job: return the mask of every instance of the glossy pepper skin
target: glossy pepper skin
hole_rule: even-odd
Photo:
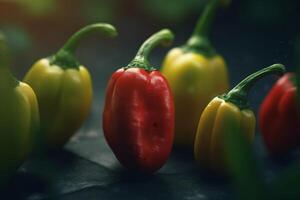
[[[0,186],[8,180],[23,161],[29,156],[33,148],[33,142],[39,127],[39,116],[37,100],[35,94],[30,86],[15,79],[8,68],[8,56],[4,36],[0,35],[0,91],[1,95],[0,102]]]
[[[215,49],[210,44],[208,35],[213,19],[216,10],[220,3],[219,0],[211,0],[208,4],[198,21],[195,30],[193,34],[186,44],[181,47],[174,48],[168,53],[163,63],[162,72],[168,80],[174,96],[175,106],[175,140],[174,142],[176,146],[191,149],[193,149],[195,135],[197,128],[197,124],[200,116],[205,107],[214,96],[221,94],[227,91],[229,86],[228,74],[226,64],[222,56],[216,53]]]
[[[42,136],[41,143],[46,145],[49,149],[62,147],[68,140],[81,126],[85,120],[90,110],[93,95],[92,88],[92,82],[91,77],[87,69],[77,61],[74,55],[78,42],[85,37],[94,32],[99,32],[109,37],[112,37],[116,35],[116,31],[114,27],[108,24],[99,23],[86,26],[74,34],[60,50],[54,55],[40,60],[35,63],[25,76],[24,81],[30,85],[34,90],[38,99],[41,118],[41,124]]]
[[[265,98],[260,107],[259,114],[259,123],[261,132],[265,142],[266,146],[271,154],[276,155],[287,153],[292,150],[300,146],[300,116],[299,107],[297,104],[297,88],[295,84],[296,80],[295,74],[291,73],[287,73],[275,83],[271,90]]]
[[[223,141],[226,137],[225,132],[235,129],[237,133],[244,134],[247,141],[252,142],[254,137],[256,120],[253,112],[249,107],[247,96],[249,90],[257,80],[268,74],[283,74],[284,70],[284,66],[280,64],[275,64],[263,69],[247,77],[230,91],[227,93],[214,98],[207,106],[203,112],[199,121],[194,148],[194,155],[197,162],[203,167],[211,170],[215,172],[226,172],[226,165],[224,155]]]
[[[152,173],[159,169],[167,160],[172,149],[174,133],[174,106],[173,97],[168,84],[163,75],[149,64],[147,60],[148,55],[155,46],[159,44],[170,43],[174,37],[169,30],[164,29],[153,35],[143,43],[136,56],[129,65],[116,71],[112,76],[107,86],[104,110],[103,115],[103,128],[105,137],[108,143],[118,160],[128,169],[142,173]]]

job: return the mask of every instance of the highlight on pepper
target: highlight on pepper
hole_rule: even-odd
[[[183,46],[172,49],[166,56],[163,62],[161,71],[167,79],[169,83],[174,96],[176,114],[175,119],[175,139],[174,144],[177,146],[189,149],[193,149],[198,120],[205,107],[214,96],[221,94],[227,91],[229,87],[229,81],[226,63],[221,55],[219,55],[211,44],[209,36],[210,31],[213,25],[213,21],[218,7],[223,3],[219,0],[210,0],[206,6],[196,25],[195,29],[192,35]]]
[[[80,41],[91,34],[96,32],[100,33],[106,37],[114,37],[118,34],[112,25],[103,23],[96,23],[84,27],[74,34],[58,52],[49,57],[38,60],[27,73],[24,78],[24,81],[32,87],[36,94],[39,102],[39,106],[41,121],[41,132],[39,145],[50,149],[62,147],[68,140],[81,126],[87,117],[89,113],[91,106],[93,94],[92,87],[92,80],[88,70],[77,60],[74,54]]]
[[[0,92],[1,96],[0,101],[0,186],[10,179],[13,174],[26,158],[28,158],[33,149],[33,142],[36,137],[36,133],[38,132],[39,124],[39,117],[38,106],[36,96],[31,87],[25,83],[18,81],[12,74],[9,69],[9,57],[4,36],[0,32]]]
[[[173,97],[167,81],[161,73],[152,66],[147,59],[153,48],[160,44],[168,44],[172,41],[174,36],[170,30],[164,29],[152,35],[144,42],[138,51],[134,59],[125,67],[121,68],[114,73],[109,81],[106,91],[105,103],[103,114],[103,129],[105,138],[108,144],[121,164],[130,170],[141,173],[152,173],[158,170],[167,161],[173,145],[174,129],[174,106]]]
[[[296,77],[294,73],[287,73],[277,81],[263,101],[260,107],[259,112],[259,124],[263,139],[270,154],[274,156],[279,156],[290,152],[300,146],[300,131],[299,127],[300,119],[299,106],[297,100],[297,96]]]
[[[200,118],[196,135],[194,150],[194,156],[196,160],[202,167],[213,171],[222,173],[226,172],[226,160],[224,152],[224,140],[226,140],[225,135],[226,131],[230,131],[228,128],[235,129],[235,133],[243,134],[246,139],[249,143],[253,142],[255,131],[255,125],[256,121],[255,116],[249,105],[248,98],[249,90],[254,86],[257,81],[267,75],[272,74],[282,75],[285,71],[284,65],[279,64],[275,64],[265,68],[264,68],[248,76],[227,93],[216,97],[207,105]]]

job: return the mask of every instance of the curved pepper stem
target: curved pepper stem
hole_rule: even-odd
[[[1,32],[0,35],[0,76],[1,82],[4,81],[8,81],[8,85],[9,84],[14,86],[19,83],[18,82],[14,76],[13,76],[8,67],[10,62],[9,50],[8,50],[5,37]]]
[[[142,44],[137,53],[134,59],[128,64],[127,68],[134,67],[142,68],[149,71],[155,70],[155,68],[151,67],[149,61],[148,62],[148,57],[150,53],[153,49],[154,48],[159,45],[163,45],[165,46],[170,45],[174,38],[174,36],[172,32],[170,30],[166,29],[162,29],[162,30],[154,34],[150,37]]]
[[[80,66],[79,62],[77,60],[74,56],[76,50],[78,46],[79,42],[91,34],[95,32],[99,32],[108,37],[114,37],[118,34],[116,30],[112,25],[104,23],[95,23],[97,24],[93,24],[86,26],[78,31],[70,37],[61,49],[54,55],[50,58],[50,64],[52,65],[56,65],[60,66],[64,68],[74,68]]]
[[[198,20],[192,36],[201,37],[207,37],[211,29],[212,23],[214,19],[216,11],[220,4],[220,0],[209,0],[209,1],[204,10],[204,11]]]
[[[71,53],[75,53],[75,51],[77,48],[79,42],[83,39],[91,34],[91,33],[98,32],[102,33],[104,36],[111,37],[115,37],[117,34],[116,30],[112,25],[104,23],[95,23],[97,24],[92,24],[84,27],[71,36],[61,49],[63,51],[67,51]]]
[[[280,64],[274,64],[270,66],[262,69],[250,75],[243,80],[238,84],[230,91],[228,93],[221,96],[219,97],[226,101],[231,102],[238,106],[240,109],[244,109],[249,107],[248,103],[248,99],[247,99],[249,91],[253,86],[256,82],[265,76],[271,74],[283,75],[285,71],[285,69],[284,65]]]
[[[209,1],[204,10],[202,14],[199,18],[197,22],[196,26],[192,35],[185,46],[187,48],[191,50],[200,51],[198,52],[204,53],[210,56],[215,54],[215,50],[211,45],[208,38],[208,35],[211,29],[211,28],[215,15],[217,9],[220,5],[221,4],[221,0],[207,0]]]

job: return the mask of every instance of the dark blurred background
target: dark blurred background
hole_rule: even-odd
[[[118,38],[110,40],[95,36],[83,42],[78,50],[78,57],[82,64],[88,67],[93,75],[96,99],[102,93],[110,74],[118,68],[126,65],[131,60],[140,44],[152,33],[166,27],[174,31],[176,37],[173,46],[182,45],[190,35],[197,20],[207,0],[128,0],[124,1],[118,0],[42,0],[0,0],[0,29],[7,35],[12,52],[12,68],[18,78],[22,79],[25,73],[34,62],[39,58],[51,55],[58,50],[72,33],[87,24],[97,22],[105,22],[113,24],[117,27],[119,34]],[[300,36],[300,29],[299,22],[300,18],[298,1],[292,0],[262,0],[258,1],[248,0],[233,0],[227,8],[219,9],[211,35],[211,39],[218,52],[223,55],[228,63],[232,85],[236,84],[243,77],[257,69],[278,62],[285,64],[290,71],[294,71],[295,63],[295,47],[296,41]],[[153,52],[151,61],[156,66],[160,66],[167,49],[158,49]],[[256,97],[254,101],[260,101]],[[267,84],[262,83],[261,87]]]
[[[228,198],[227,186],[220,185],[196,179],[194,175],[196,170],[191,157],[188,161],[171,158],[165,167],[154,178],[147,182],[129,181],[121,175],[123,181],[115,181],[115,174],[111,171],[118,163],[107,146],[102,136],[101,119],[105,87],[113,71],[128,64],[134,56],[138,48],[145,39],[153,33],[163,28],[170,28],[176,36],[173,46],[182,45],[188,38],[192,32],[197,19],[201,13],[207,0],[88,0],[0,0],[0,30],[6,34],[12,55],[12,69],[18,79],[22,79],[26,72],[34,62],[41,58],[46,57],[54,53],[60,48],[70,35],[82,27],[90,23],[105,22],[113,24],[118,30],[119,36],[114,39],[104,39],[96,35],[82,42],[77,51],[78,58],[91,72],[94,84],[94,103],[90,117],[78,135],[67,144],[67,153],[61,153],[62,157],[51,161],[57,164],[57,169],[46,162],[28,162],[19,170],[42,177],[46,176],[45,169],[49,171],[53,170],[52,180],[55,193],[65,193],[91,187],[86,193],[75,193],[70,199],[86,194],[94,194],[96,200],[99,194],[105,197],[122,198],[125,194],[129,197],[142,197],[149,184],[158,185],[146,193],[152,197],[166,198],[171,197],[163,192],[174,190],[173,197],[179,199],[188,197],[197,198],[213,197],[220,199]],[[296,45],[300,43],[300,11],[299,1],[293,0],[233,0],[227,8],[219,8],[211,34],[211,40],[216,49],[227,61],[232,87],[249,74],[261,68],[276,63],[283,63],[289,71],[295,71],[296,59],[300,55],[295,53]],[[275,81],[275,77],[267,77],[256,85],[250,95],[251,104],[257,114],[257,109],[267,92]],[[153,65],[159,67],[168,49],[158,48],[152,54],[150,59]],[[31,184],[32,176],[28,179],[18,181],[12,191],[25,185],[35,191],[38,184]],[[261,157],[266,157],[261,144],[254,147]],[[30,190],[25,187],[21,196],[32,196]],[[271,179],[277,174],[267,170],[267,180]],[[73,155],[69,155],[69,151],[86,159],[82,160]],[[162,197],[157,193],[157,189],[162,192]],[[72,164],[65,166],[66,161]],[[167,174],[177,174],[171,177]],[[281,171],[280,167],[274,171]],[[137,196],[131,195],[135,192]],[[258,143],[262,140],[257,139]]]

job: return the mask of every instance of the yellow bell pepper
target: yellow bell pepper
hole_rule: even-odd
[[[246,78],[230,91],[226,94],[216,97],[207,105],[202,114],[199,123],[196,135],[194,149],[194,155],[197,162],[203,167],[216,172],[224,172],[226,169],[223,142],[226,138],[225,132],[234,129],[238,133],[245,135],[247,141],[251,143],[253,140],[255,132],[255,125],[256,121],[254,113],[249,107],[247,96],[250,89],[256,81],[268,74],[283,74],[285,69],[283,65],[279,64],[275,64],[263,69],[251,75]]]
[[[30,86],[15,79],[8,68],[8,58],[7,51],[4,39],[4,36],[0,35],[0,91],[1,95],[0,102],[0,186],[7,181],[17,168],[29,155],[33,149],[34,141],[39,125],[39,116],[37,100],[35,94]]]
[[[77,61],[74,55],[75,50],[79,41],[83,38],[92,33],[97,31],[102,33],[107,36],[112,37],[116,36],[116,31],[114,27],[108,24],[102,24],[100,23],[87,26],[75,33],[59,51],[54,55],[40,60],[35,63],[25,76],[24,81],[33,87],[38,99],[41,119],[41,130],[42,136],[41,143],[46,145],[49,148],[58,148],[63,146],[68,140],[81,126],[87,117],[91,107],[92,97],[92,82],[91,77],[87,69]]]
[[[211,45],[209,41],[208,34],[216,10],[220,3],[219,0],[211,0],[208,4],[198,21],[194,33],[184,46],[180,48],[178,47],[171,50],[167,55],[163,63],[162,72],[168,80],[174,96],[175,104],[175,145],[182,147],[193,149],[195,135],[199,118],[203,110],[209,101],[215,96],[223,93],[227,91],[229,86],[228,74],[226,64],[222,56],[216,53],[215,49]]]

